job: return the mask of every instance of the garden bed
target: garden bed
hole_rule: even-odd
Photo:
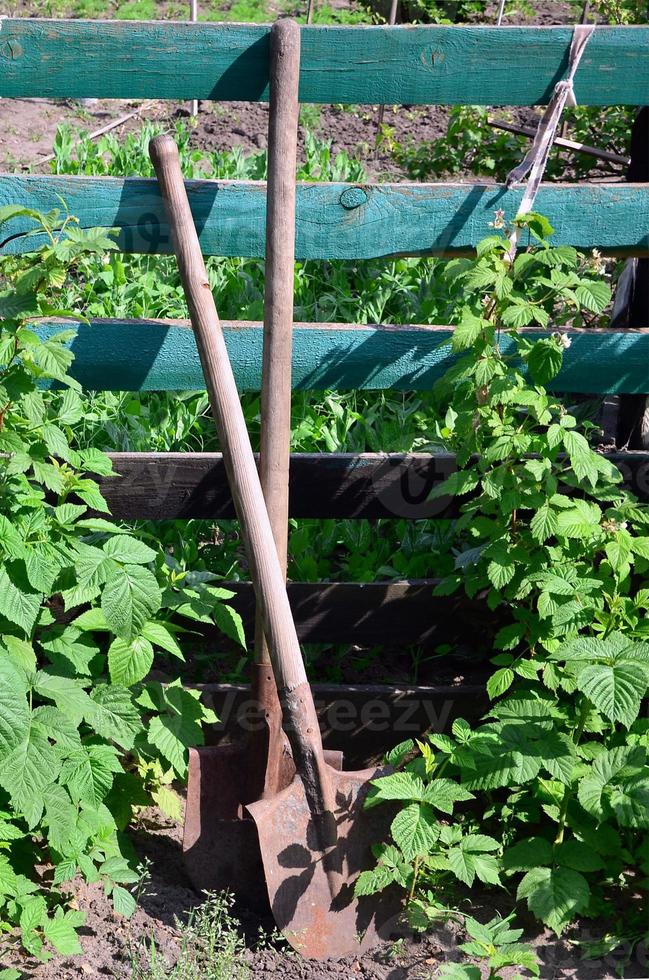
[[[57,958],[45,965],[16,954],[3,955],[0,966],[17,966],[24,971],[24,980],[92,980],[96,978],[158,980],[163,974],[145,971],[152,961],[145,947],[154,941],[159,957],[173,965],[181,949],[186,913],[200,905],[202,899],[192,888],[183,869],[181,846],[182,828],[152,809],[144,811],[132,838],[141,861],[150,863],[150,876],[143,881],[140,905],[129,921],[116,914],[100,886],[73,882],[71,888],[77,905],[87,911],[86,924],[79,930],[84,955]],[[456,947],[463,939],[458,926],[451,923],[421,938],[404,927],[402,938],[361,956],[320,963],[301,959],[273,935],[274,923],[271,916],[255,916],[245,909],[234,909],[241,944],[232,950],[230,933],[224,938],[212,973],[206,972],[202,980],[355,980],[428,980],[442,963],[467,959]],[[591,941],[603,933],[603,924],[582,922],[559,941],[547,930],[529,929],[526,938],[538,954],[543,980],[613,980],[620,975],[615,971],[630,951],[623,948],[603,958],[583,961],[577,943]],[[624,978],[646,978],[649,971],[645,948],[639,945],[624,971]],[[494,915],[494,898],[471,894],[471,914],[482,920]],[[231,928],[222,918],[214,917],[215,928]],[[504,971],[503,977],[513,976],[516,971]],[[186,980],[186,973],[172,979]],[[260,929],[266,937],[259,942]],[[503,912],[509,904],[504,898]]]

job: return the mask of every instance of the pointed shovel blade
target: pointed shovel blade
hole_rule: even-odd
[[[273,798],[249,805],[248,809],[256,823],[270,904],[277,925],[292,946],[305,957],[317,959],[338,958],[367,950],[381,941],[393,938],[398,931],[401,902],[401,895],[393,888],[373,896],[354,897],[354,884],[360,872],[374,866],[371,845],[381,843],[386,839],[392,813],[382,807],[364,810],[363,805],[371,780],[383,774],[382,770],[370,769],[359,772],[340,772],[327,767],[335,791],[337,844],[324,854],[320,851],[316,832],[301,778],[296,775],[292,783]],[[340,886],[332,900],[328,870],[334,872]]]

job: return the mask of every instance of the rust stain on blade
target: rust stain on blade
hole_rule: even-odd
[[[360,872],[374,865],[370,846],[385,840],[393,813],[389,807],[364,810],[363,803],[371,780],[382,774],[381,769],[345,773],[330,769],[329,774],[335,791],[337,844],[325,852],[320,851],[316,832],[301,779],[297,775],[290,785],[274,798],[250,805],[248,809],[256,823],[270,904],[276,923],[292,946],[305,957],[317,959],[337,958],[367,950],[381,941],[392,939],[398,934],[401,905],[401,894],[393,889],[374,896],[354,897],[354,884]],[[329,880],[332,870],[341,884],[334,898],[330,894]]]

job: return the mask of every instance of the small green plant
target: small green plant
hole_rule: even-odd
[[[99,449],[72,449],[70,432],[84,414],[79,385],[68,373],[74,357],[67,345],[75,331],[64,330],[44,341],[32,322],[43,315],[83,318],[75,308],[61,308],[59,298],[68,278],[88,254],[104,254],[115,247],[103,231],[81,231],[71,217],[52,212],[46,215],[10,205],[0,209],[0,224],[17,218],[47,242],[25,257],[3,260],[0,301],[0,927],[33,956],[45,962],[53,949],[64,955],[81,952],[76,932],[86,914],[66,905],[59,890],[79,873],[89,882],[102,881],[118,913],[129,916],[136,906],[130,887],[139,881],[132,851],[123,835],[135,808],[156,802],[175,816],[179,807],[169,784],[186,776],[188,746],[202,743],[202,723],[216,719],[201,703],[197,692],[147,679],[157,654],[183,660],[176,617],[203,622],[220,621],[227,634],[243,643],[241,621],[223,601],[230,596],[203,576],[194,577],[157,546],[154,536],[139,537],[108,519],[106,503],[93,476],[110,476],[111,460]],[[52,866],[52,887],[40,883],[33,870],[44,863]]]
[[[247,946],[239,923],[232,911],[234,903],[233,896],[228,893],[207,893],[206,900],[190,912],[186,923],[176,920],[176,926],[181,936],[179,952],[174,963],[166,962],[153,941],[142,940],[130,953],[131,980],[250,980],[252,972],[246,956]]]
[[[648,722],[639,714],[649,683],[649,648],[646,612],[649,607],[649,509],[620,487],[620,472],[589,446],[590,432],[546,388],[560,373],[569,336],[556,332],[535,340],[523,328],[596,323],[611,298],[598,256],[583,259],[573,248],[549,246],[550,225],[542,216],[531,214],[517,222],[537,243],[511,260],[508,239],[494,235],[479,244],[476,259],[458,259],[447,268],[459,291],[452,346],[459,358],[437,387],[441,415],[436,434],[457,457],[458,469],[431,494],[462,498],[455,568],[436,588],[437,595],[449,595],[461,588],[504,616],[504,624],[496,636],[495,672],[486,687],[493,704],[477,727],[456,719],[451,736],[433,734],[418,744],[419,754],[412,760],[408,743],[390,758],[399,770],[377,781],[366,805],[398,801],[400,808],[392,824],[392,842],[379,849],[377,867],[359,877],[358,892],[372,892],[395,880],[404,888],[411,906],[423,888],[438,892],[481,882],[488,886],[512,887],[534,916],[560,935],[579,915],[614,917],[616,902],[627,902],[627,928],[635,930],[632,895],[648,870],[646,847],[649,818]]]
[[[540,971],[536,956],[530,946],[519,942],[523,933],[522,929],[512,928],[513,915],[506,918],[498,916],[484,924],[469,916],[464,917],[463,925],[470,939],[458,947],[467,955],[478,960],[480,965],[453,963],[445,964],[435,976],[440,980],[480,980],[484,977],[489,980],[525,980],[521,974],[512,974],[509,968],[522,967],[534,976],[538,976]],[[481,966],[485,967],[488,972],[484,974]],[[506,968],[507,974],[502,973]]]

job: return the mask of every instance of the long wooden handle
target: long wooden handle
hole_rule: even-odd
[[[294,20],[280,19],[273,24],[270,34],[270,85],[265,270],[264,323],[261,404],[260,477],[280,564],[286,573],[288,539],[289,473],[291,425],[291,378],[295,247],[295,202],[297,139],[299,110],[298,93],[300,65],[300,29]],[[261,623],[256,632],[256,661],[261,664],[271,663]]]
[[[335,802],[323,754],[322,742],[313,699],[308,683],[269,518],[224,338],[210,286],[181,171],[177,146],[169,135],[160,135],[151,141],[149,150],[167,212],[178,264],[212,408],[223,452],[226,469],[250,564],[253,584],[262,615],[274,672],[282,701],[287,731],[313,815],[326,817],[319,824],[330,828],[330,837],[335,834],[332,821]]]

